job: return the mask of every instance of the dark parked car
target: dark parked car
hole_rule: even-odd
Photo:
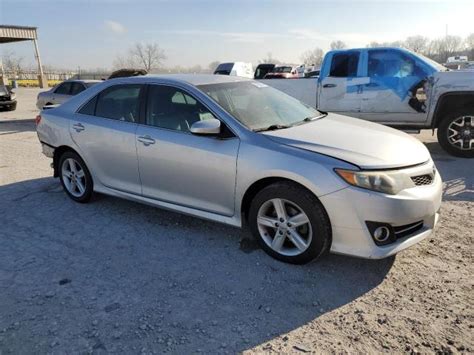
[[[275,64],[259,64],[256,69],[254,75],[254,79],[263,79],[265,76],[267,74],[271,72],[272,72],[275,67]]]
[[[0,86],[0,109],[5,109],[9,111],[13,111],[16,109],[17,103],[16,99],[16,95],[9,86],[1,85]]]
[[[124,77],[128,77],[135,76],[145,75],[149,72],[143,69],[127,68],[123,68],[125,69],[120,69],[113,72],[112,73],[108,78],[109,79]]]
[[[283,79],[298,78],[298,71],[296,66],[284,65],[276,65],[272,71],[268,73],[264,76],[264,79]]]

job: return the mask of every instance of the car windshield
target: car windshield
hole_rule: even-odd
[[[273,72],[278,73],[290,73],[292,69],[292,67],[288,66],[282,66],[280,67],[275,67],[273,71]]]
[[[286,128],[312,119],[321,116],[321,113],[313,108],[282,92],[257,81],[240,81],[242,82],[212,84],[199,86],[197,87],[213,99],[229,113],[249,129],[256,131],[271,129]]]
[[[411,52],[412,54],[420,59],[426,63],[436,71],[447,71],[448,69],[448,68],[431,59],[426,57],[423,55],[419,53]]]

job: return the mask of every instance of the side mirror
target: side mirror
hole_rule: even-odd
[[[220,134],[221,130],[221,122],[214,118],[210,118],[212,119],[208,119],[200,121],[195,122],[191,127],[190,130],[191,133],[197,135],[216,135]]]

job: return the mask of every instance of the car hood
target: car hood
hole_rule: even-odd
[[[449,90],[462,91],[469,91],[474,89],[474,71],[460,70],[453,71],[449,71],[437,72],[433,75],[435,83],[435,89],[441,92],[444,92]]]
[[[362,169],[384,169],[404,167],[420,164],[430,160],[430,155],[426,147],[418,140],[403,132],[384,126],[362,120],[329,113],[326,117],[304,124],[285,129],[263,132],[266,137],[278,143],[330,156],[356,165]]]

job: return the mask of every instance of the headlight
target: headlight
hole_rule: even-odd
[[[11,93],[10,96],[10,100],[14,100],[16,98],[16,94],[15,93]]]
[[[356,171],[340,169],[335,169],[335,172],[344,180],[351,185],[370,190],[390,194],[396,194],[404,189],[416,186],[407,174],[394,171]]]

